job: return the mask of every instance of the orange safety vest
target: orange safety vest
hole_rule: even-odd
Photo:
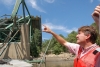
[[[99,52],[95,49],[99,47],[96,47],[92,50],[91,50],[86,54],[80,58],[79,57],[82,51],[81,47],[80,49],[79,47],[78,55],[74,60],[74,67],[95,67],[96,57],[97,59]]]

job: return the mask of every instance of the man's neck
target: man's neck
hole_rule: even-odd
[[[81,46],[85,49],[94,44],[90,43],[92,42],[87,42],[89,43],[86,43],[82,45]]]

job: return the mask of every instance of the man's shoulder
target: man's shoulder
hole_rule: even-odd
[[[100,47],[98,47],[93,51],[93,55],[94,53],[95,55],[99,53],[100,53]]]

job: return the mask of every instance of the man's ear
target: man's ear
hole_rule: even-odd
[[[86,39],[89,39],[91,36],[91,34],[87,34],[86,37]]]

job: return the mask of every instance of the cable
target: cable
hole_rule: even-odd
[[[44,54],[42,57],[40,64],[41,65],[43,59],[45,59],[46,51],[47,53],[48,48],[50,45],[52,38],[51,38],[48,44]],[[44,60],[44,62],[45,62],[45,61]],[[40,66],[39,65],[39,67],[40,67]]]

